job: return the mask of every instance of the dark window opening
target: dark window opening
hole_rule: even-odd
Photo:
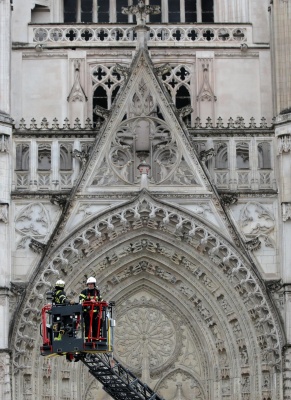
[[[116,0],[116,8],[117,18],[117,22],[122,23],[127,23],[128,21],[128,15],[126,14],[122,14],[122,7],[127,7],[128,5],[128,0]]]
[[[179,109],[183,107],[191,104],[191,100],[189,92],[185,86],[181,86],[178,90],[176,94],[176,105],[177,109]]]
[[[98,0],[98,22],[101,23],[108,23],[109,21],[109,1],[107,0]]]
[[[150,22],[153,23],[161,23],[162,19],[162,13],[158,14],[151,14],[150,17]],[[152,3],[155,5],[160,6],[160,10],[161,8],[161,0],[156,0]]]
[[[190,23],[197,22],[197,14],[196,1],[194,0],[185,0],[185,21],[186,23]]]
[[[93,97],[93,110],[94,110],[96,106],[102,107],[103,108],[107,110],[108,108],[108,99],[106,90],[101,86],[99,86],[95,89]],[[93,114],[93,123],[94,127],[104,120],[100,117],[99,117],[94,111]]]
[[[64,0],[64,22],[67,23],[77,22],[77,0]]]
[[[180,0],[172,0],[168,2],[169,18],[169,22],[180,22]]]
[[[92,19],[93,5],[93,0],[81,0],[81,22],[89,23],[92,22],[93,18]]]
[[[201,0],[202,16],[202,22],[208,22],[213,23],[214,21],[214,19],[213,0]]]

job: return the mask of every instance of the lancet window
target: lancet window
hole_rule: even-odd
[[[38,170],[45,171],[49,171],[51,168],[51,146],[48,144],[39,144],[38,149]]]
[[[64,171],[65,170],[72,170],[72,145],[70,144],[61,144],[60,147],[60,170]]]
[[[228,148],[226,143],[220,143],[215,145],[215,168],[218,169],[228,169]]]
[[[122,8],[137,3],[137,1],[125,0],[63,0],[64,18],[65,23],[83,22],[84,23],[110,23],[114,22],[125,23],[132,22],[132,17],[122,13]],[[145,4],[157,5],[161,7],[161,14],[153,14],[147,17],[149,22],[154,23],[159,23],[163,22],[170,23],[187,22],[185,23],[202,22],[210,23],[214,22],[214,0],[150,0],[152,1],[145,0]]]
[[[29,169],[30,152],[29,145],[27,144],[18,144],[16,147],[16,170],[19,171],[28,171]]]
[[[180,65],[172,68],[172,71],[167,73],[162,76],[163,81],[173,100],[173,101],[178,109],[186,106],[191,105],[190,85],[191,83],[190,79],[191,73],[189,66]]]
[[[261,169],[271,169],[271,147],[270,143],[266,142],[263,142],[258,144],[258,168]]]
[[[96,107],[100,107],[106,110],[110,109],[115,99],[120,88],[121,83],[123,79],[121,75],[114,70],[114,66],[96,65],[92,70],[91,74],[93,83],[93,122],[96,127],[101,117],[96,111]]]
[[[250,166],[249,161],[249,147],[248,143],[237,143],[236,148],[236,167],[239,169],[249,169]]]

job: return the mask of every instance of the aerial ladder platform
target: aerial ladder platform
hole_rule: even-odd
[[[165,400],[149,387],[136,377],[130,370],[126,368],[117,360],[113,356],[113,334],[115,323],[112,317],[112,308],[115,303],[106,301],[96,302],[86,301],[81,304],[69,304],[61,305],[47,304],[42,309],[42,320],[40,332],[43,340],[43,343],[40,349],[41,355],[48,357],[59,356],[65,356],[68,362],[76,361],[80,361],[88,368],[90,373],[103,385],[103,389],[115,400]]]

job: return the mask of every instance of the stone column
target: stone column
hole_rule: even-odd
[[[10,375],[10,353],[8,340],[9,326],[9,290],[11,279],[11,256],[10,245],[11,241],[9,236],[11,231],[9,224],[9,214],[11,183],[11,146],[12,120],[10,117],[10,69],[11,27],[11,7],[10,0],[0,0],[0,86],[1,90],[0,99],[0,244],[1,252],[0,275],[0,398],[3,400],[11,400]]]
[[[0,103],[0,113],[6,115],[10,115],[10,57],[11,35],[10,37],[11,27],[10,29],[11,19],[10,0],[0,0],[0,61],[0,86],[1,90]]]
[[[289,110],[291,107],[291,76],[290,72],[291,68],[291,26],[290,22],[291,18],[291,4],[290,0],[273,0],[271,7],[270,5],[271,21],[271,30],[272,40],[271,42],[273,67],[275,72],[274,79],[274,90],[275,110],[275,114],[279,114],[282,110]]]
[[[291,235],[291,153],[291,113],[289,114],[280,115],[276,118],[275,127],[275,135],[277,139],[277,154],[278,158],[277,171],[277,182],[280,199],[282,216],[278,225],[280,237],[281,271],[281,276],[284,286],[284,323],[287,343],[284,348],[283,367],[283,399],[287,400],[291,398],[291,260],[291,251],[290,247]]]
[[[4,118],[0,116],[0,246],[1,252],[0,275],[0,398],[4,400],[11,400],[10,381],[10,352],[8,348],[9,344],[8,342],[9,324],[10,317],[9,314],[9,290],[11,279],[11,263],[10,234],[11,230],[9,226],[10,221],[9,214],[10,199],[11,177],[10,167],[12,162],[10,160],[11,122],[9,118]]]

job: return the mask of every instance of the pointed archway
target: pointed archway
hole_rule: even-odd
[[[29,290],[19,310],[19,319],[12,334],[15,400],[20,399],[20,392],[25,390],[33,396],[45,397],[52,389],[62,399],[61,389],[57,384],[56,374],[62,371],[69,392],[75,389],[82,398],[85,389],[80,380],[87,372],[78,373],[76,365],[72,369],[66,368],[61,360],[49,367],[46,360],[40,359],[38,351],[38,333],[39,311],[44,302],[43,296],[58,275],[67,281],[68,292],[77,299],[87,275],[96,275],[104,297],[117,302],[116,315],[119,326],[116,331],[116,354],[122,362],[142,377],[165,396],[178,390],[186,398],[216,399],[233,398],[235,393],[241,393],[243,399],[252,398],[251,393],[280,399],[282,389],[281,351],[284,341],[277,312],[266,291],[263,283],[252,268],[244,254],[239,252],[223,235],[198,217],[155,199],[147,191],[142,191],[137,198],[89,220],[57,244],[43,261],[41,269],[30,283]],[[69,384],[75,378],[75,385]],[[35,384],[44,381],[43,385]]]

